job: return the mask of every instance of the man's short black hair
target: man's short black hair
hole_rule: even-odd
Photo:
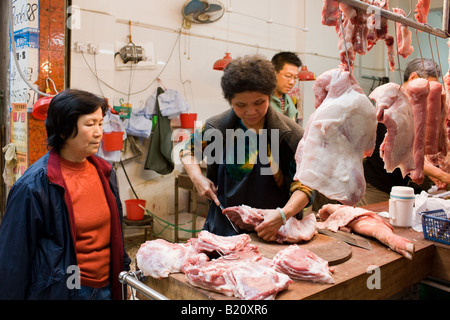
[[[300,59],[295,53],[289,52],[279,52],[272,57],[272,63],[274,66],[276,72],[278,72],[283,69],[284,65],[286,64],[290,64],[294,65],[298,67],[298,68],[303,65]]]
[[[94,94],[85,91],[74,89],[67,89],[53,97],[50,103],[45,124],[47,132],[47,141],[48,147],[53,149],[59,152],[67,139],[78,134],[77,123],[79,116],[87,114],[91,114],[101,108],[104,115],[107,110],[108,106],[107,100]]]

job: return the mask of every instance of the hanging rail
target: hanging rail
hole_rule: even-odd
[[[362,2],[358,0],[336,0],[353,7],[367,12],[371,10],[371,9],[375,10],[380,13],[381,16],[385,18],[405,25],[424,32],[437,36],[444,39],[450,36],[446,31],[429,26],[430,25],[420,23],[404,17],[387,10],[385,10],[367,3]]]

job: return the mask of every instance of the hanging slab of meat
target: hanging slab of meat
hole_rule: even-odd
[[[450,107],[450,69],[445,75],[443,79],[444,81],[444,85],[446,97],[446,103],[447,107]],[[450,64],[450,38],[447,42],[447,44],[449,48],[449,54],[448,58],[449,66]],[[449,128],[449,139],[450,137],[450,125]],[[448,112],[449,117],[450,116],[450,112]]]
[[[154,278],[164,278],[173,273],[181,272],[190,265],[194,265],[209,260],[206,254],[197,252],[191,245],[172,243],[162,239],[155,239],[157,240],[147,241],[141,245],[136,255],[137,266],[142,270],[145,276],[150,276]]]
[[[450,115],[449,111],[450,101],[450,75],[448,71],[444,77],[444,89],[441,96],[441,130],[439,136],[439,150],[437,155],[428,155],[426,160],[429,160],[432,165],[437,166],[442,170],[450,174],[450,153],[448,152],[450,135]],[[440,181],[436,180],[432,178],[436,185],[444,190],[446,188],[446,184]],[[446,43],[450,48],[450,40]],[[449,56],[449,63],[450,61],[450,54]]]
[[[319,211],[319,217],[324,221],[317,224],[318,228],[326,228],[335,232],[339,228],[348,228],[356,233],[374,238],[398,253],[411,260],[413,257],[415,249],[411,241],[393,233],[393,227],[384,221],[378,214],[362,208],[342,205],[330,204],[325,204]]]
[[[297,245],[291,245],[277,253],[272,260],[272,263],[275,270],[283,273],[289,276],[291,279],[333,284],[334,282],[327,262],[312,252],[302,248]]]
[[[280,228],[276,236],[276,241],[280,243],[296,243],[310,240],[316,232],[315,223],[316,225],[316,220],[313,215],[308,215],[301,220],[297,220],[294,216],[287,220],[285,225]],[[260,210],[245,205],[237,206],[225,208],[222,213],[228,216],[232,222],[242,230],[250,231],[254,231],[254,228],[264,221],[264,216],[258,211]]]
[[[415,17],[416,21],[422,23],[426,24],[427,22],[427,16],[429,12],[431,0],[419,0],[416,6],[416,8],[414,12],[416,12]]]
[[[198,252],[202,252],[206,253],[211,252],[217,252],[221,255],[227,255],[239,251],[250,251],[254,250],[257,251],[257,246],[249,244],[251,240],[248,234],[243,234],[232,236],[222,236],[216,235],[205,230],[204,230],[199,233],[197,238],[193,238],[188,241],[195,247]]]
[[[447,108],[450,108],[450,69],[445,75],[443,79],[444,83],[445,92],[446,98],[446,104]],[[450,110],[447,109],[447,117],[448,117],[446,122],[447,130],[447,135],[450,140]],[[448,39],[447,44],[449,48],[449,57],[448,60],[450,65],[450,39],[449,41]]]
[[[409,82],[407,86],[407,92],[410,97],[413,111],[415,132],[413,153],[415,164],[415,168],[410,175],[412,180],[418,184],[423,183],[424,177],[423,166],[424,168],[425,144],[425,139],[427,116],[427,102],[429,91],[429,81],[420,77]]]
[[[271,267],[271,260],[263,257],[261,254],[253,252],[238,252],[201,264],[189,267],[185,271],[185,275],[187,280],[191,285],[218,292],[229,296],[233,296],[247,300],[265,300],[274,299],[277,293],[288,288],[292,281],[287,275],[276,271]]]
[[[439,142],[440,132],[442,128],[441,115],[442,117],[442,91],[443,89],[442,84],[436,81],[429,81],[429,93],[427,101],[427,111],[425,141],[425,155],[436,155],[439,151]]]
[[[367,23],[369,28],[368,37],[367,35],[368,43],[368,51],[376,44],[378,40],[384,40],[386,45],[387,53],[387,57],[390,65],[390,69],[392,72],[395,68],[395,56],[394,41],[394,37],[388,33],[388,20],[384,17],[375,16],[374,13],[368,17]],[[389,10],[389,0],[373,0],[372,5],[380,8],[385,10]]]
[[[400,23],[396,23],[397,33],[398,54],[405,58],[405,59],[413,53],[414,49],[411,44],[412,42],[412,36],[411,32],[408,27],[408,26],[405,25]],[[405,17],[406,15],[404,11],[400,8],[393,8],[393,12],[397,14],[401,15]]]
[[[380,155],[384,162],[386,171],[391,172],[398,167],[400,168],[404,177],[413,170],[415,169],[415,164],[413,155],[414,135],[415,134],[413,113],[408,96],[405,91],[400,85],[393,83],[388,83],[376,88],[368,97],[376,101],[376,109],[377,121],[384,124],[387,128],[387,132],[383,141],[380,147]]]
[[[297,166],[296,179],[313,189],[317,190],[329,198],[345,204],[354,204],[361,200],[365,192],[366,185],[363,170],[363,157],[371,155],[375,147],[377,122],[375,108],[359,86],[353,75],[348,72],[338,68],[327,71],[318,78],[313,86],[316,110],[310,117],[305,129],[304,135],[299,143],[295,156]]]
[[[438,150],[440,158],[446,157],[448,151],[450,139],[448,135],[449,126],[448,119],[449,115],[448,110],[447,99],[445,90],[443,90],[441,94],[441,114],[440,121],[441,121],[440,125],[439,142],[439,146]]]
[[[322,24],[324,25],[331,26],[335,26],[339,22],[338,3],[336,0],[323,0],[322,19]]]
[[[338,42],[338,47],[340,54],[341,68],[346,71],[353,70],[356,54],[364,55],[375,45],[378,40],[384,40],[387,48],[387,55],[390,65],[391,72],[395,67],[395,59],[394,38],[388,32],[387,18],[376,16],[376,18],[374,13],[356,9],[346,4],[331,0],[324,0],[322,11],[322,24],[329,26],[334,26],[339,39]],[[389,0],[360,0],[363,2],[368,3],[374,7],[378,7],[389,11]]]

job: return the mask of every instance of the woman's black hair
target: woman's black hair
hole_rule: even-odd
[[[67,139],[78,134],[77,124],[78,118],[82,115],[91,114],[101,108],[104,115],[107,110],[108,106],[107,100],[94,94],[85,91],[74,89],[67,89],[53,97],[50,103],[45,124],[47,132],[47,140],[48,148],[52,148],[58,152],[60,151]]]
[[[221,85],[225,99],[230,103],[235,94],[248,91],[253,92],[259,92],[271,96],[276,88],[276,76],[274,68],[270,61],[260,56],[256,55],[254,56],[247,56],[235,59],[230,62],[225,69],[221,81]]]

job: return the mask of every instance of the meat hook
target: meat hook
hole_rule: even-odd
[[[441,62],[439,51],[437,39],[436,35],[435,37],[435,41],[437,50],[438,60],[441,71],[441,77],[444,90],[446,93],[446,85],[444,80],[444,76],[443,74]]]
[[[408,18],[409,18],[409,17],[412,13],[412,0],[410,0],[409,2],[410,8],[410,12],[404,17]]]
[[[400,85],[398,90],[397,97],[398,99],[398,94],[399,94],[403,84],[402,74],[401,71],[400,62],[400,58],[397,37],[397,26],[395,21],[394,23],[394,31],[395,37],[394,42],[395,40],[396,46],[397,52],[396,52],[398,64],[399,77]]]
[[[342,15],[340,8],[338,6],[338,12],[339,16],[340,26],[343,38],[344,48],[345,48],[346,56],[347,61],[350,74],[352,74],[352,68],[350,62],[347,46],[346,42],[346,38],[345,31],[343,26]],[[340,3],[340,1],[337,2]]]
[[[428,34],[429,41],[430,47],[432,58],[434,65],[436,78],[439,79],[439,77],[437,69],[437,65],[436,65],[433,51],[433,47],[431,41],[431,34]],[[436,46],[437,51],[439,54],[438,46]],[[439,60],[439,66],[440,64],[440,58]],[[442,73],[442,67],[441,69],[441,75]]]

